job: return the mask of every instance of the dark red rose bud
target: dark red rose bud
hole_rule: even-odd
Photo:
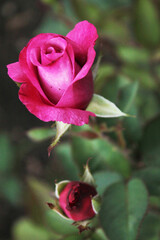
[[[95,216],[95,213],[92,207],[91,199],[97,194],[97,193],[94,187],[88,184],[83,182],[73,181],[74,182],[69,182],[65,187],[60,194],[59,198],[59,202],[60,206],[66,215],[71,219],[75,221],[80,221],[89,219]]]

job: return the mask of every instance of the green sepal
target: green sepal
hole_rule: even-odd
[[[89,224],[91,223],[91,220],[85,220],[83,221],[78,221],[73,223],[73,225],[77,227],[79,229],[79,233],[80,233],[86,230],[90,230]]]
[[[94,94],[93,97],[86,110],[91,112],[95,113],[97,117],[108,118],[117,117],[128,116],[128,115],[122,112],[115,104],[101,96],[97,94]]]
[[[95,186],[95,181],[91,173],[89,168],[88,164],[88,162],[84,168],[84,172],[81,178],[81,181],[89,184]]]
[[[52,150],[58,142],[63,134],[67,131],[71,124],[69,124],[61,122],[56,122],[56,135],[52,142],[48,148],[48,155],[49,157]]]
[[[96,213],[94,214],[98,214],[99,211],[101,206],[101,198],[98,194],[92,198],[91,200],[93,211]]]
[[[59,215],[63,218],[67,220],[73,221],[69,218],[68,218],[60,207],[58,201],[56,201],[55,205],[51,203],[47,203],[48,207]]]
[[[65,180],[63,181],[62,181],[58,183],[54,184],[56,185],[55,188],[55,194],[58,199],[60,195],[60,194],[65,187],[70,181],[69,180]]]

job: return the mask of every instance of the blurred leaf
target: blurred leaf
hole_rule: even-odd
[[[131,39],[129,30],[127,24],[123,21],[119,20],[121,19],[116,20],[116,18],[112,17],[108,17],[106,14],[106,12],[104,12],[104,16],[100,18],[102,19],[101,20],[100,24],[101,24],[99,29],[100,33],[108,38],[112,41],[119,44],[119,43],[123,44],[125,43],[127,44],[130,39]]]
[[[54,199],[55,198],[51,197],[51,193],[53,193],[53,189],[51,189],[48,185],[33,178],[29,178],[28,181],[26,199],[26,203],[29,209],[30,214],[32,218],[35,222],[40,224],[44,224],[45,220],[45,213],[48,208],[48,207],[46,203],[49,202],[53,202],[54,204]]]
[[[155,89],[157,87],[156,85],[153,77],[148,70],[149,70],[147,66],[146,68],[140,67],[135,67],[132,65],[133,66],[128,65],[123,67],[122,67],[121,71],[123,71],[121,72],[132,79],[132,80],[137,81],[143,86],[143,88],[151,89]]]
[[[158,116],[158,117],[149,122],[144,129],[144,131],[141,142],[140,149],[141,152],[143,157],[143,161],[148,165],[154,166],[160,166],[160,128],[160,116]]]
[[[147,52],[147,50],[143,48],[139,48],[128,46],[119,46],[117,50],[118,55],[123,61],[128,63],[130,64],[134,64],[138,65],[139,64],[145,64],[149,63],[149,59],[150,55],[148,50]]]
[[[22,196],[22,184],[16,177],[12,176],[9,176],[5,179],[1,180],[1,187],[0,187],[5,197],[9,202],[13,204],[17,204],[20,203]]]
[[[92,238],[90,239],[95,240],[108,240],[107,235],[106,237],[102,229],[101,230],[100,228],[96,230],[92,236]]]
[[[129,112],[129,111],[134,103],[136,96],[137,96],[138,86],[139,85],[137,81],[130,83],[121,89],[120,93],[121,103],[120,101],[121,110],[122,108],[124,112]]]
[[[155,93],[152,91],[145,89],[140,88],[140,89],[137,101],[138,103],[139,114],[144,123],[145,122],[146,122],[154,117],[158,114],[159,114],[159,102],[157,101],[157,97]],[[148,96],[146,97],[150,100],[148,101],[147,102],[145,97],[144,99],[144,96]]]
[[[72,147],[73,155],[74,159],[79,167],[81,174],[83,171],[83,165],[85,165],[88,159],[91,158],[90,164],[91,172],[94,172],[99,170],[103,170],[108,168],[116,171],[122,174],[123,176],[128,177],[130,174],[130,164],[127,158],[116,146],[106,139],[96,139],[90,140],[78,137],[73,137],[72,140]],[[87,126],[85,126],[80,128],[76,127],[76,130],[80,129],[81,130]]]
[[[145,218],[143,222],[139,232],[139,236],[137,240],[159,240],[160,232],[160,216],[155,214],[156,213],[149,213]]]
[[[17,221],[13,227],[13,234],[14,240],[49,240],[55,238],[53,239],[58,239],[58,237],[57,236],[52,234],[47,230],[33,223],[31,220],[27,219],[22,219],[18,221]]]
[[[149,167],[141,170],[139,170],[134,173],[134,177],[135,176],[142,179],[146,185],[148,189],[150,194],[153,195],[155,195],[160,196],[160,168],[153,167]]]
[[[128,112],[131,116],[135,116],[136,117],[125,118],[124,117],[122,126],[124,130],[123,132],[127,145],[128,146],[133,144],[134,146],[137,142],[138,145],[140,138],[141,140],[142,132],[142,127],[141,120],[139,116],[139,114],[137,108],[139,108],[135,106],[135,102],[131,107]]]
[[[28,132],[27,130],[27,135],[31,140],[35,141],[39,142],[37,141],[42,141],[52,137],[56,135],[56,130],[52,128],[36,128],[32,129],[31,128]]]
[[[122,122],[122,128],[124,129],[123,133],[126,140],[126,142],[128,146],[131,144],[135,144],[135,142],[139,140],[142,134],[141,123],[139,117],[137,103],[138,94],[139,84],[137,81],[135,81],[127,84],[119,90],[119,105],[123,112],[126,112],[132,116],[134,116],[133,117],[121,119],[120,121]]]
[[[159,44],[160,40],[160,31],[159,24],[160,24],[158,16],[158,12],[156,6],[152,0],[137,0],[136,2],[135,0],[134,13],[134,28],[136,36],[138,40],[139,41],[146,46],[151,47],[155,47]]]
[[[93,3],[88,3],[87,1],[83,0],[71,0],[72,6],[76,14],[80,20],[89,20],[87,21],[94,23],[92,24],[96,24],[99,20],[100,16],[100,11],[99,7],[98,7]]]
[[[154,196],[150,196],[149,198],[149,202],[151,206],[156,207],[158,209],[159,208],[160,210],[160,197]]]
[[[126,86],[131,82],[129,78],[127,76],[120,74],[119,75],[112,77],[103,87],[100,92],[100,96],[101,95],[105,97],[111,101],[119,105],[119,94],[121,90],[122,89]]]
[[[103,11],[105,9],[110,10],[111,8],[115,8],[127,6],[131,4],[132,0],[113,0],[115,1],[109,0],[88,0],[86,1],[90,4],[94,4],[93,3],[97,5],[99,8],[100,6]]]
[[[100,65],[101,59],[102,59],[102,55],[100,54],[98,57],[96,62],[93,67],[92,72],[93,80],[95,80],[97,76]]]
[[[57,1],[58,0],[41,0],[43,3],[51,5],[55,4]]]
[[[143,218],[147,208],[148,203],[148,199],[147,192],[145,187],[141,181],[137,179],[133,179],[125,186],[122,182],[116,183],[110,186],[105,192],[101,208],[99,215],[100,215],[100,221],[103,228],[106,234],[110,239],[115,240],[135,240],[137,236],[140,224]]]
[[[76,234],[74,235],[68,236],[63,238],[63,240],[83,240],[84,239],[83,236]]]
[[[60,163],[60,170],[64,169],[63,170],[64,173],[60,172],[56,169],[55,174],[53,171],[53,173],[57,179],[64,180],[62,179],[75,180],[79,180],[78,169],[74,161],[73,160],[71,145],[68,143],[61,143],[54,149],[56,161]]]
[[[11,170],[13,166],[14,162],[13,159],[14,161],[14,149],[7,135],[3,134],[0,134],[0,172],[6,172]]]
[[[101,64],[98,69],[97,75],[95,79],[94,85],[95,89],[95,92],[99,92],[103,87],[108,79],[108,78],[114,74],[115,70],[114,66],[106,64]]]
[[[76,227],[72,225],[73,221],[71,220],[67,220],[58,215],[57,213],[51,210],[48,210],[46,213],[46,219],[48,227],[52,229],[55,233],[62,235],[77,233],[78,233],[78,231]]]
[[[42,22],[36,31],[35,34],[46,33],[58,33],[56,34],[66,35],[70,30],[70,29],[65,23],[61,21],[56,18],[52,18],[52,17],[47,15],[47,16],[44,17]]]
[[[89,104],[86,110],[91,112],[95,113],[97,117],[101,117],[106,118],[114,117],[127,116],[127,114],[123,113],[115,104],[101,96],[96,94],[94,94],[92,99]]]
[[[106,189],[111,185],[114,183],[118,182],[123,180],[123,177],[119,174],[115,172],[109,171],[100,171],[98,172],[97,172],[93,175],[94,177],[97,188],[97,190],[98,194],[103,195],[103,194],[105,190]]]

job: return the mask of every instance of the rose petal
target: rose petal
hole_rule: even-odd
[[[95,57],[95,51],[91,46],[88,51],[87,61],[85,64],[76,76],[74,80],[71,84],[66,90],[62,96],[60,100],[57,104],[57,107],[76,107],[77,109],[77,106],[82,109],[85,109],[87,106],[92,97],[93,93],[93,80],[91,72],[89,73]]]
[[[59,58],[58,60],[53,63],[46,66],[38,66],[38,71],[41,85],[45,93],[52,102],[52,103],[56,104],[59,100],[64,92],[68,87],[71,83],[73,79],[72,67],[71,64],[70,59],[67,54],[68,53],[64,53],[63,57]]]
[[[75,221],[80,221],[84,220],[89,219],[95,216],[95,214],[92,207],[91,200],[91,196],[95,196],[97,193],[94,187],[91,186],[85,183],[82,183],[74,181],[73,182],[69,182],[65,187],[60,194],[59,200],[60,206],[67,216]],[[80,187],[80,195],[81,193],[80,200],[80,204],[75,208],[68,209],[67,206],[69,199],[69,194],[74,187],[74,186],[79,185]]]
[[[22,70],[20,66],[19,62],[15,62],[15,63],[8,64],[7,66],[8,70],[8,74],[10,78],[16,82],[19,82],[20,83],[28,81],[28,79]]]
[[[71,85],[69,87],[65,92],[65,93],[61,98],[59,102],[58,102],[56,106],[59,107],[66,107],[82,109],[86,109],[87,106],[91,99],[92,99],[94,87],[93,89],[93,83],[92,74],[90,70],[86,77],[82,79],[79,82],[78,80]]]
[[[34,47],[34,48],[30,50],[30,58],[32,63],[36,66],[47,65],[55,61],[63,55],[67,46],[67,44],[66,40],[60,37],[54,36],[53,34],[53,37],[42,44],[42,45]]]
[[[20,66],[23,71],[28,78],[29,82],[31,82],[35,88],[43,97],[49,104],[50,102],[49,100],[42,89],[38,80],[38,76],[37,71],[35,66],[33,66],[29,61],[29,65],[27,62],[27,47],[25,47],[25,49],[24,47],[20,53],[19,58],[19,60]]]
[[[90,46],[94,46],[94,44],[96,40],[98,37],[97,31],[94,25],[85,20],[85,21],[80,22],[77,24],[76,25],[73,30],[70,31],[67,35],[68,38],[70,39],[82,48],[84,52],[84,54],[87,54],[88,50]]]
[[[45,99],[42,98],[37,90],[29,83],[25,84],[22,84],[19,91],[19,98],[23,104],[27,107],[28,110],[38,118],[45,122],[52,121],[61,121],[65,123],[72,124],[74,124],[80,126],[84,124],[87,124],[89,120],[89,116],[95,116],[95,114],[91,112],[81,110],[77,109],[65,108],[58,108],[53,105],[50,105],[46,103]]]

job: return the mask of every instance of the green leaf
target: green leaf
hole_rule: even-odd
[[[101,171],[97,172],[93,175],[94,177],[97,188],[97,190],[98,194],[103,195],[103,194],[105,190],[106,189],[114,183],[118,182],[123,180],[123,177],[119,174],[115,172],[109,171]]]
[[[12,175],[9,176],[5,178],[7,179],[1,179],[0,183],[1,181],[0,187],[1,191],[6,199],[11,203],[17,205],[21,202],[22,198],[22,185],[21,181],[14,176],[10,176]]]
[[[160,40],[160,31],[159,24],[160,24],[158,16],[158,12],[156,6],[153,1],[149,0],[137,0],[136,2],[135,0],[134,13],[134,27],[136,36],[139,41],[146,46],[152,47],[156,47],[159,44]]]
[[[55,212],[51,210],[48,210],[46,213],[46,219],[48,227],[54,231],[56,233],[61,235],[72,234],[77,233],[78,231],[76,227],[72,225],[73,221],[69,219],[70,220],[67,220],[63,218],[58,214]]]
[[[43,20],[39,26],[36,30],[35,34],[46,33],[50,32],[51,33],[55,33],[63,35],[66,35],[70,30],[70,29],[64,22],[60,21],[56,18],[53,18],[53,16],[48,16],[48,13],[43,19]],[[59,2],[58,4],[54,5],[54,10],[55,8],[55,7],[59,8]]]
[[[14,161],[14,149],[7,135],[3,134],[1,134],[0,137],[0,171],[2,172],[6,172],[10,171],[13,167]]]
[[[148,67],[136,66],[136,67],[133,65],[128,65],[126,66],[127,65],[123,66],[121,70],[123,74],[124,74],[129,77],[135,81],[138,81],[143,87],[144,88],[151,89],[155,89],[156,87],[156,85],[153,77],[150,72]]]
[[[116,183],[110,186],[106,191],[104,195],[102,203],[100,213],[99,211],[100,221],[104,231],[109,238],[113,240],[135,240],[137,236],[138,232],[139,226],[143,218],[147,208],[148,202],[148,198],[146,189],[144,185],[141,181],[137,179],[133,179],[125,186],[122,182]]]
[[[147,165],[154,166],[159,166],[160,168],[160,133],[159,135],[160,129],[160,116],[157,116],[157,117],[148,123],[144,129],[144,134],[143,132],[142,140],[140,146],[140,150],[142,154],[143,158],[143,160]]]
[[[68,236],[63,238],[63,240],[83,240],[84,239],[83,236],[76,234],[74,235]]]
[[[105,64],[101,64],[98,69],[98,70],[97,74],[95,78],[94,85],[95,91],[96,93],[100,91],[106,83],[109,78],[114,75],[115,71],[116,71],[114,66],[113,65]]]
[[[92,236],[92,240],[109,240],[105,234],[104,233],[102,229],[100,228],[98,229],[94,232]]]
[[[122,108],[124,112],[126,112],[130,111],[131,108],[134,103],[135,99],[137,95],[139,83],[136,81],[131,83],[130,83],[123,87],[120,92],[121,98],[120,102],[121,108]]]
[[[72,145],[73,157],[79,168],[81,173],[83,173],[83,165],[85,165],[88,159],[91,158],[90,164],[91,172],[96,172],[94,171],[109,169],[114,170],[120,173],[127,178],[130,174],[130,163],[126,156],[122,153],[118,147],[117,147],[107,139],[94,139],[90,140],[79,137],[72,137]],[[87,126],[83,126],[79,128],[77,127],[74,129],[80,129],[83,131],[86,127]]]
[[[160,168],[156,167],[150,167],[134,172],[134,176],[139,178],[143,180],[145,183],[147,187],[149,192],[151,195],[155,195],[160,197]]]
[[[122,43],[120,44],[124,44],[124,42],[130,42],[131,40],[130,31],[129,33],[128,27],[126,23],[126,21],[124,21],[124,18],[117,18],[111,15],[110,16],[106,15],[106,11],[105,10],[103,17],[101,17],[101,24],[100,33],[108,38],[112,41],[116,43],[117,44]],[[106,52],[107,52],[107,48],[106,47]],[[104,49],[105,51],[105,48],[103,48]]]
[[[92,3],[88,3],[87,1],[83,0],[71,0],[72,6],[76,14],[80,20],[84,20],[85,19],[94,24],[95,24],[99,21],[100,15],[100,11],[99,6],[98,8],[95,4],[94,5],[92,1]]]
[[[53,233],[51,233],[47,230],[33,223],[31,220],[27,219],[22,219],[18,221],[17,221],[13,227],[13,234],[14,240],[48,240],[53,239],[51,238],[58,239],[58,237],[57,235],[53,235]]]
[[[47,211],[48,207],[46,203],[49,202],[53,202],[54,204],[54,197],[51,197],[51,193],[53,196],[53,189],[51,188],[45,183],[41,181],[39,181],[33,178],[29,178],[27,182],[27,188],[26,190],[27,192],[25,200],[27,205],[29,209],[31,218],[37,223],[40,224],[44,224],[45,220],[45,212]]]
[[[59,166],[59,168],[53,169],[53,174],[55,177],[55,179],[62,180],[67,179],[72,180],[74,181],[79,179],[78,170],[76,165],[74,161],[73,162],[73,157],[72,153],[71,144],[67,143],[62,143],[57,146],[56,147],[54,150],[55,160],[54,158],[55,164]],[[62,173],[63,171],[63,175]]]
[[[160,216],[154,213],[149,213],[144,220],[141,227],[139,232],[139,236],[137,240],[159,240],[160,232]]]
[[[138,48],[130,46],[119,46],[117,50],[117,53],[122,60],[127,63],[132,64],[138,65],[139,64],[148,64],[149,62],[149,58],[150,56],[149,51],[145,50],[147,49],[142,48]]]
[[[56,135],[56,133],[55,129],[49,128],[36,128],[32,129],[31,128],[28,132],[27,130],[27,136],[34,141],[38,141],[37,142],[45,140],[52,137]]]
[[[113,103],[101,96],[96,94],[94,94],[93,97],[86,110],[91,112],[95,113],[97,117],[101,117],[106,118],[115,117],[126,116],[128,115],[124,113],[119,110],[114,103]]]
[[[71,124],[69,124],[61,122],[56,122],[56,134],[55,138],[52,142],[48,149],[48,153],[49,157],[52,150],[58,142],[64,133],[67,131]]]

